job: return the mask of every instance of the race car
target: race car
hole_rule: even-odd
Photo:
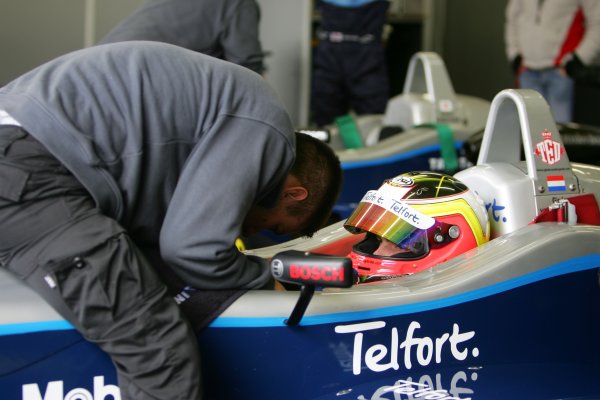
[[[303,238],[247,252],[270,259],[273,276],[298,290],[277,291],[257,290],[243,294],[198,335],[204,367],[206,399],[334,399],[338,400],[507,399],[600,399],[600,285],[598,272],[600,268],[600,167],[570,162],[546,101],[532,90],[504,90],[492,101],[477,164],[454,175],[481,198],[490,223],[490,241],[415,273],[371,283],[356,283],[354,264],[348,256],[365,235],[348,231],[343,220],[319,231],[310,239]],[[30,400],[120,400],[120,394],[111,362],[106,354],[85,340],[34,293],[0,269],[0,388],[3,398]]]

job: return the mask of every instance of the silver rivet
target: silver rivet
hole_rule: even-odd
[[[77,256],[79,257],[75,257],[73,260],[75,268],[77,268],[79,269],[84,267],[85,266],[85,262],[84,261],[81,257]]]
[[[454,239],[458,238],[460,234],[460,229],[459,227],[454,225],[450,227],[448,233],[451,238]]]

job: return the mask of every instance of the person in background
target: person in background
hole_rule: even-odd
[[[320,24],[317,32],[318,42],[314,50],[313,66],[312,98],[311,102],[313,122],[319,127],[331,124],[335,119],[352,111],[358,115],[384,113],[389,96],[389,81],[382,38],[389,2],[385,0],[317,0],[316,7],[320,15]]]
[[[506,53],[518,81],[519,87],[537,90],[548,101],[556,122],[571,122],[573,113],[574,87],[573,79],[581,68],[592,63],[600,54],[600,3],[596,0],[509,0],[506,7],[505,24],[505,37]]]
[[[255,0],[146,0],[138,9],[122,21],[100,40],[99,44],[136,40],[159,41],[176,45],[241,65],[261,74],[265,73],[264,54],[259,37],[260,7]]]
[[[264,229],[309,236],[326,223],[341,187],[341,166],[330,147],[314,138],[295,132],[284,106],[264,79],[246,68],[173,45],[145,40],[94,46],[67,54],[40,66],[0,88],[0,264],[32,287],[85,337],[110,355],[115,365],[123,400],[189,400],[202,398],[199,351],[192,326],[175,302],[160,274],[163,267],[201,295],[210,291],[274,288],[267,261],[240,253],[235,244],[237,237]]]

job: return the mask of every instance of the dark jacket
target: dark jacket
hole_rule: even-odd
[[[246,67],[260,74],[265,70],[263,61],[264,55],[259,37],[260,8],[255,0],[146,0],[138,9],[120,23],[98,43],[102,44],[133,40],[141,40],[158,41],[173,44],[235,63]]]

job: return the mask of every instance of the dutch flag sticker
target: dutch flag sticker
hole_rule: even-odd
[[[548,190],[551,192],[566,191],[566,185],[565,181],[564,176],[560,175],[549,175],[548,177],[547,175],[547,180]]]

